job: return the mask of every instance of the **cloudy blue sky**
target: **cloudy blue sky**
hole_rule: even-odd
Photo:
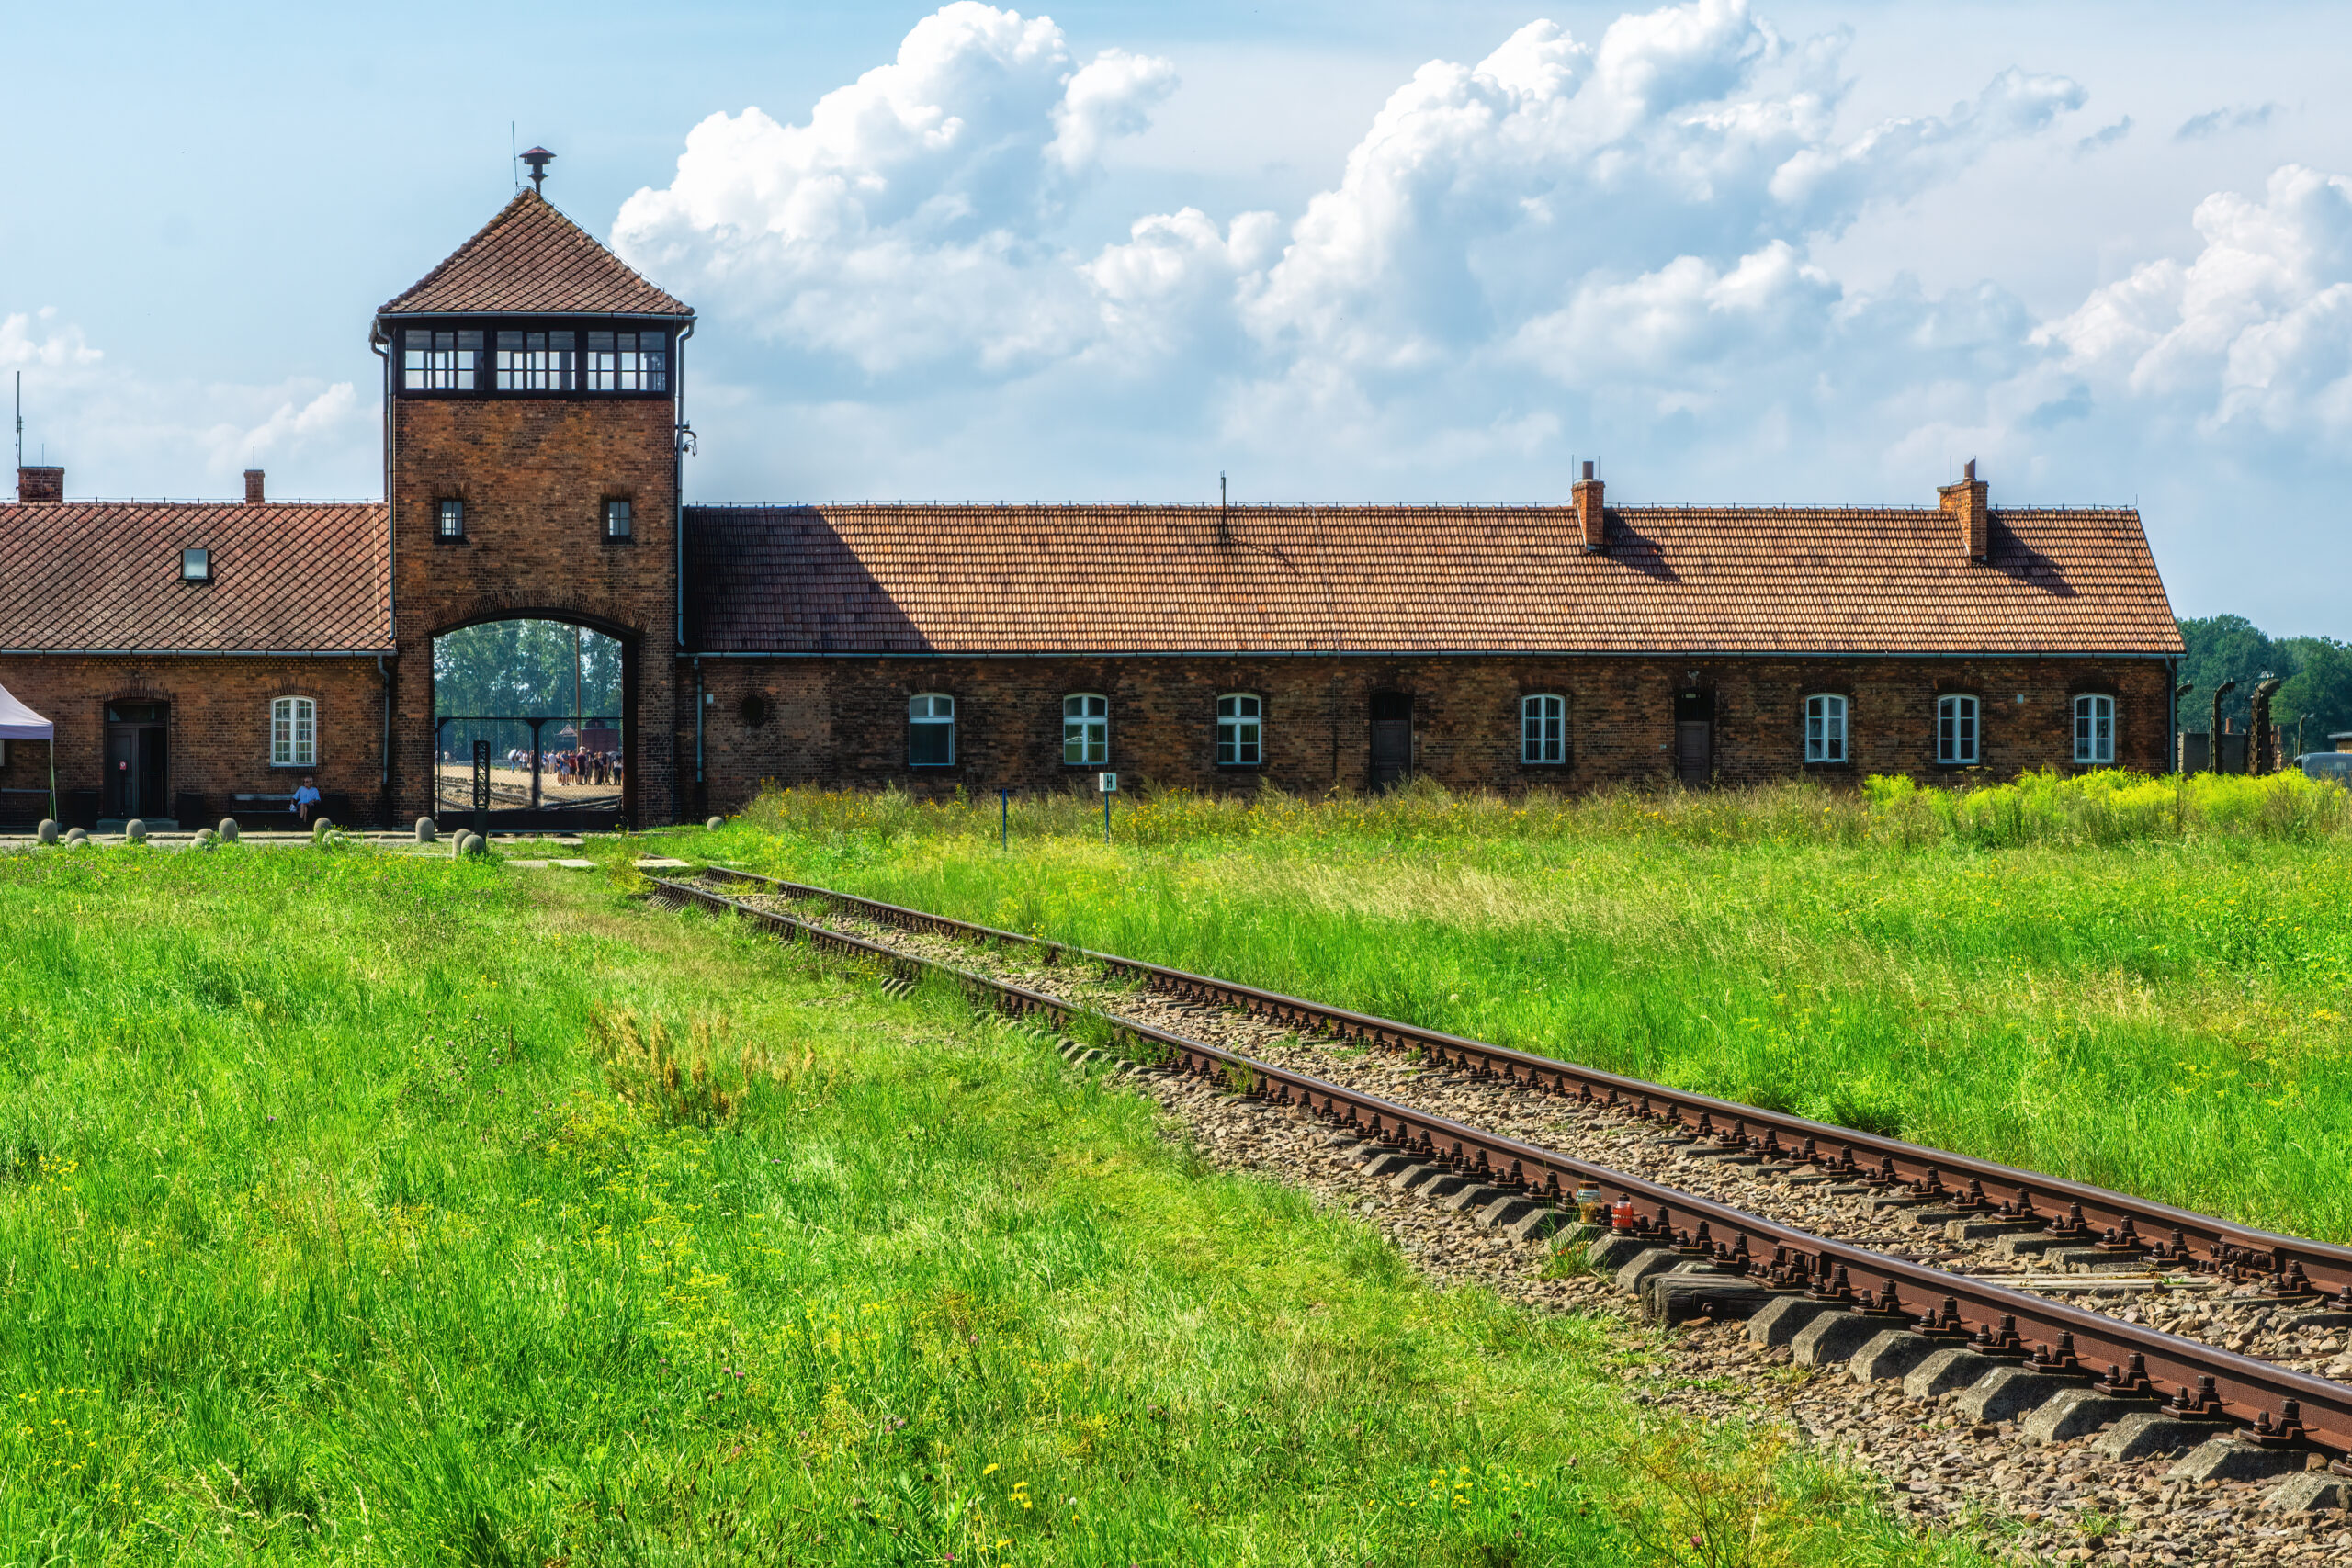
[[[1521,502],[1564,499],[1575,459],[1596,458],[1616,501],[1928,502],[1955,461],[1976,457],[1998,503],[2140,503],[2179,613],[2242,612],[2275,632],[2352,636],[2352,542],[2338,519],[2352,446],[2352,102],[2335,79],[2352,50],[2352,7],[2289,6],[1801,4],[1704,0],[1652,9],[1482,0],[989,6],[473,4],[377,13],[333,7],[9,6],[10,104],[0,142],[0,371],[25,371],[28,454],[64,462],[72,496],[228,496],[254,452],[281,496],[380,493],[377,364],[364,344],[370,311],[459,243],[512,193],[508,129],[559,152],[548,196],[702,314],[686,362],[696,500],[1204,498],[1229,471],[1237,499]]]

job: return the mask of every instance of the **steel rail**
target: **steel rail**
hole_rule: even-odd
[[[2352,1452],[2352,1388],[1993,1283],[1915,1264],[1781,1224],[1687,1192],[1283,1068],[1140,1022],[772,911],[689,884],[656,878],[653,895],[667,903],[732,916],[791,941],[873,962],[901,980],[927,972],[946,977],[972,1000],[1002,1012],[1105,1026],[1179,1073],[1212,1078],[1253,1100],[1306,1113],[1541,1203],[1556,1204],[1579,1185],[1611,1189],[1649,1209],[1633,1233],[1733,1273],[1757,1273],[1764,1285],[1884,1318],[1888,1327],[1925,1332],[2022,1369],[2071,1374],[2085,1387],[2160,1397],[2157,1383],[2177,1383],[2182,1391],[2173,1408],[2215,1421],[2217,1436],[2231,1423],[2249,1426],[2262,1441],[2303,1440],[2339,1453]],[[2109,1364],[2104,1385],[2087,1364],[2096,1358]]]
[[[1469,1073],[1622,1111],[1729,1151],[1803,1163],[1883,1190],[1902,1189],[1959,1216],[2030,1224],[2127,1260],[2215,1274],[2238,1281],[2261,1278],[2272,1298],[2289,1305],[2335,1292],[2338,1309],[2352,1310],[2352,1247],[2274,1233],[2097,1186],[1669,1087],[1244,985],[749,872],[712,865],[707,875],[768,886],[779,897],[820,900],[880,922],[956,938],[1034,947],[1051,964],[1076,957],[1181,999],[1235,1006],[1256,1017],[1387,1050],[1411,1050]]]

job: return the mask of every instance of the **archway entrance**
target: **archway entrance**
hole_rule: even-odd
[[[447,827],[479,822],[489,829],[606,829],[633,819],[630,678],[634,673],[628,646],[614,637],[576,624],[548,619],[521,618],[478,623],[434,638],[433,815]]]

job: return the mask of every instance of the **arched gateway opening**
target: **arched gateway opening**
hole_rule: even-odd
[[[464,625],[434,637],[433,816],[446,827],[478,826],[482,829],[608,829],[635,820],[634,658],[625,638],[576,621],[518,616]]]

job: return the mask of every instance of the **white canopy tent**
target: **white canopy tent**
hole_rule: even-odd
[[[4,687],[0,687],[0,740],[42,740],[49,743],[50,764],[49,816],[53,819],[57,813],[54,760],[54,728],[52,724],[25,705]]]

